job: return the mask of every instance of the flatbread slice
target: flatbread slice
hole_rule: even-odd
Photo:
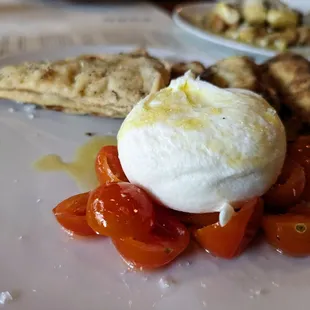
[[[76,114],[90,114],[118,118],[122,118],[126,116],[140,99],[168,85],[170,77],[170,71],[167,65],[159,60],[150,56],[145,51],[137,51],[130,54],[108,55],[85,55],[74,58],[53,62],[25,63],[21,65],[4,67],[0,71],[0,98],[9,99],[25,103],[33,103],[46,108]]]

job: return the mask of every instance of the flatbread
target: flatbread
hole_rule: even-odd
[[[48,109],[77,114],[90,114],[118,118],[123,118],[128,114],[136,103],[144,97],[168,85],[170,78],[170,71],[167,65],[161,61],[148,55],[145,51],[137,51],[130,54],[108,55],[85,55],[74,58],[53,62],[25,63],[21,65],[4,67],[0,71],[0,98],[9,99],[25,103],[33,103]]]

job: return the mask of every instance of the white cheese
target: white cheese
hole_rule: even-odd
[[[119,157],[124,171],[130,182],[142,187],[161,203],[170,208],[184,212],[199,213],[222,211],[220,218],[223,224],[233,215],[232,208],[226,208],[231,204],[264,194],[276,180],[282,168],[286,151],[286,140],[284,127],[275,110],[260,96],[252,92],[239,89],[221,89],[203,81],[196,80],[189,74],[171,82],[170,86],[140,101],[133,109],[124,121],[118,134],[118,145]]]

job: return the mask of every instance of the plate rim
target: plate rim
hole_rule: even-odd
[[[28,62],[27,58],[35,57],[35,55],[46,54],[61,53],[63,54],[68,53],[68,58],[72,57],[76,57],[78,55],[88,54],[94,53],[98,54],[98,52],[90,52],[93,50],[102,48],[103,50],[102,54],[110,54],[124,52],[129,52],[141,48],[145,48],[153,56],[161,58],[172,57],[180,58],[180,61],[184,61],[192,59],[197,61],[203,62],[204,65],[212,65],[215,61],[205,53],[196,50],[192,50],[184,49],[185,53],[182,53],[180,57],[180,51],[172,48],[146,46],[134,44],[96,44],[92,45],[73,45],[61,47],[49,48],[48,47],[21,52],[5,55],[0,58],[0,68],[7,65],[12,64],[12,65],[17,64],[17,62],[23,61]],[[57,57],[51,57],[52,61],[59,59]],[[26,60],[21,60],[24,58]],[[36,60],[39,61],[40,59]]]
[[[182,16],[181,12],[188,9],[198,7],[205,7],[208,11],[216,4],[214,3],[196,2],[198,3],[192,4],[188,3],[177,5],[173,11],[172,18],[175,24],[180,28],[194,36],[199,38],[205,41],[208,41],[229,48],[248,53],[255,54],[262,56],[268,57],[272,57],[281,52],[279,51],[275,51],[271,49],[263,48],[248,44],[237,41],[217,35],[209,31],[203,30],[188,21]],[[310,57],[310,47],[295,47],[288,50],[290,51],[299,53],[308,51],[305,57]]]

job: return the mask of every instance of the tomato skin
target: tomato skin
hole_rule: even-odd
[[[301,136],[294,142],[288,145],[288,153],[296,162],[301,163],[304,161],[305,161],[310,158],[310,135],[308,136]]]
[[[186,249],[190,241],[190,234],[184,225],[178,220],[167,213],[161,213],[156,214],[156,222],[154,228],[151,233],[147,235],[141,240],[137,240],[133,238],[112,238],[115,247],[128,265],[133,268],[137,268],[141,270],[146,269],[153,269],[162,267],[172,261]]]
[[[138,187],[129,183],[122,182],[118,183],[110,183],[100,186],[90,193],[87,209],[87,221],[90,227],[99,234],[112,237],[140,237],[150,232],[154,224],[155,219],[155,215],[152,201],[144,191]]]
[[[238,213],[232,217],[232,218],[225,226],[221,227],[219,223],[217,223],[195,230],[193,234],[197,242],[208,252],[215,256],[229,259],[240,255],[246,248],[251,241],[252,241],[260,227],[263,215],[263,201],[259,198],[254,198],[243,205]]]
[[[288,213],[301,214],[310,215],[310,203],[304,202],[301,203],[294,206],[289,209]]]
[[[129,182],[121,166],[118,155],[118,151],[116,146],[104,146],[97,155],[95,162],[95,167],[97,178],[100,184],[104,184],[112,182]]]
[[[281,253],[292,256],[306,256],[310,255],[310,210],[309,206],[299,205],[288,213],[279,215],[265,215],[263,219],[263,228],[267,241]]]
[[[219,212],[205,213],[190,213],[178,211],[156,204],[155,207],[156,213],[160,212],[174,217],[176,218],[183,224],[187,227],[196,228],[196,229],[216,223],[219,219]]]
[[[304,201],[310,202],[310,157],[303,165],[306,177],[306,182],[304,190],[300,198]]]
[[[58,204],[53,210],[54,215],[61,226],[62,226],[71,233],[82,236],[91,236],[97,234],[89,226],[86,219],[86,209],[89,196],[89,193],[87,192],[70,197],[63,201]]]
[[[273,212],[282,212],[287,210],[287,208],[295,204],[299,201],[300,197],[304,190],[306,179],[305,173],[303,167],[289,158],[287,158],[285,162],[281,173],[276,184],[272,186],[269,190],[264,196],[265,205],[267,210]]]
[[[306,178],[306,182],[304,190],[301,196],[301,200],[308,201],[310,201],[310,136],[301,136],[293,143],[289,145],[288,149],[288,153],[291,158],[296,162],[300,164],[304,169]]]
[[[219,221],[219,214],[218,212],[208,213],[196,214],[181,212],[177,212],[175,215],[184,225],[189,226],[193,226],[197,228],[199,228],[213,224]]]

